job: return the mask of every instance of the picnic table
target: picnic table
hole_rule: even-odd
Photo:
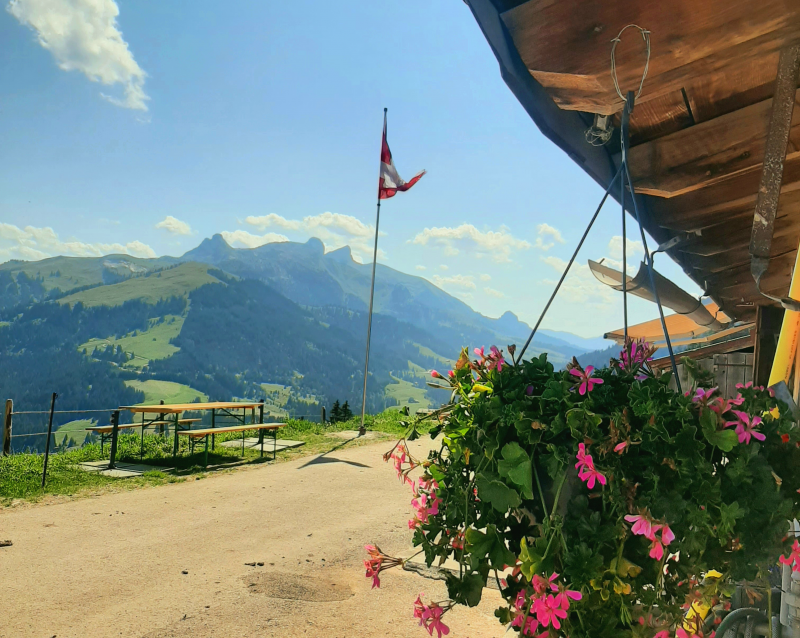
[[[264,453],[263,444],[264,431],[270,431],[273,436],[273,461],[276,456],[277,430],[286,424],[264,423],[264,402],[238,402],[234,401],[178,404],[160,404],[125,406],[118,408],[133,413],[135,419],[137,415],[141,415],[141,421],[129,424],[119,424],[117,414],[111,425],[88,428],[99,433],[101,437],[101,447],[105,440],[111,439],[111,454],[109,467],[113,468],[115,464],[117,432],[121,429],[142,428],[142,456],[145,427],[155,426],[174,425],[173,458],[176,458],[179,447],[179,436],[189,436],[191,441],[203,437],[206,441],[206,465],[207,461],[208,438],[210,437],[213,451],[215,444],[215,434],[241,430],[244,444],[244,432],[248,430],[258,430],[262,458]],[[200,418],[181,418],[182,412],[211,411],[211,428],[192,430],[192,424],[200,422]],[[232,419],[238,424],[236,426],[216,427],[217,416]],[[251,413],[250,424],[247,423],[247,411]],[[194,445],[190,447],[193,452]]]

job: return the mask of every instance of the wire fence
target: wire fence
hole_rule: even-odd
[[[48,447],[47,443],[49,410],[9,410],[10,402],[7,402],[5,421],[0,423],[0,448],[3,454],[23,453],[44,453],[43,448],[51,447],[50,453],[57,453],[82,447],[89,444],[98,442],[99,436],[90,428],[97,425],[97,415],[108,414],[110,424],[112,416],[120,408],[53,410],[54,421]],[[263,422],[274,423],[291,419],[316,423],[323,423],[323,409],[318,412],[301,414],[277,414],[265,412]],[[57,417],[65,415],[80,416],[87,416],[91,426],[62,429],[64,426],[84,419],[61,420]],[[37,416],[41,417],[41,430],[33,431],[14,432],[14,426],[24,430],[34,425],[31,421],[38,421]],[[211,416],[207,413],[201,413],[201,424],[211,423]],[[132,425],[132,421],[119,422],[120,430]],[[216,418],[218,422],[230,417],[217,413]],[[23,417],[23,423],[18,422],[14,417]],[[267,410],[274,406],[265,403]],[[14,441],[18,441],[20,445],[14,445]]]

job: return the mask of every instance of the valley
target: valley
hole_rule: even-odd
[[[16,410],[43,409],[53,391],[59,394],[59,409],[87,410],[141,402],[249,399],[266,400],[266,415],[276,418],[298,417],[318,419],[322,407],[345,401],[355,410],[360,407],[370,266],[353,261],[348,247],[326,253],[320,241],[270,243],[254,249],[234,249],[217,234],[179,258],[138,259],[116,254],[97,258],[56,257],[34,262],[10,261],[0,265],[0,398],[13,398]],[[415,410],[438,406],[448,393],[428,386],[431,369],[449,370],[461,348],[522,343],[531,329],[509,312],[497,319],[487,318],[424,279],[378,264],[367,407],[371,413],[394,407]],[[567,333],[541,331],[528,351],[535,356],[544,351],[557,367],[598,344]],[[84,423],[79,416],[56,423],[57,441],[80,444]],[[15,433],[42,431],[41,418],[15,418]],[[32,437],[24,443],[34,450],[42,446],[45,437]]]

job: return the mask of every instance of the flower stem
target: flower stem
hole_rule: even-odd
[[[550,523],[552,524],[553,519],[555,515],[559,502],[561,492],[566,479],[566,471],[562,473],[555,497],[552,510],[550,516]]]
[[[549,529],[549,520],[547,516],[547,507],[537,469],[536,464],[532,456],[532,467],[538,490],[540,498],[542,502],[543,520],[545,527],[545,534]]]

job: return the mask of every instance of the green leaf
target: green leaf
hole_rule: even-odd
[[[713,445],[725,452],[731,451],[738,443],[738,437],[735,431],[730,429],[722,430],[720,431],[716,430],[709,432],[704,429],[705,438]]]
[[[492,475],[483,473],[476,476],[476,483],[478,490],[478,495],[481,500],[489,503],[499,512],[504,513],[521,504],[521,500],[519,494],[514,490]]]
[[[521,550],[519,560],[521,561],[520,570],[525,577],[530,581],[532,580],[534,574],[536,574],[540,570],[543,560],[543,556],[539,553],[528,547],[526,539],[523,537],[521,540]]]
[[[478,569],[478,561],[488,560],[492,568],[501,571],[508,565],[514,565],[517,557],[506,547],[504,539],[498,534],[495,525],[489,524],[485,533],[471,528],[467,530],[465,537],[466,541],[466,548],[473,560],[472,565],[474,569]]]
[[[532,472],[531,459],[522,447],[515,441],[504,446],[502,450],[503,459],[499,461],[498,466],[499,473],[503,478],[507,478],[520,487],[524,498],[529,499],[533,499],[532,484]]]
[[[465,575],[460,579],[456,576],[446,571],[446,579],[449,597],[457,603],[465,604],[470,607],[474,607],[480,603],[483,589],[486,584],[486,579],[479,573],[474,573]]]
[[[699,418],[701,427],[707,438],[711,432],[715,432],[717,429],[718,418],[716,413],[709,409],[703,408],[700,413],[700,418]]]
[[[739,506],[738,501],[728,504],[723,503],[720,507],[721,519],[718,529],[720,536],[720,544],[724,545],[733,533],[736,524],[736,520],[745,516],[745,510]]]

